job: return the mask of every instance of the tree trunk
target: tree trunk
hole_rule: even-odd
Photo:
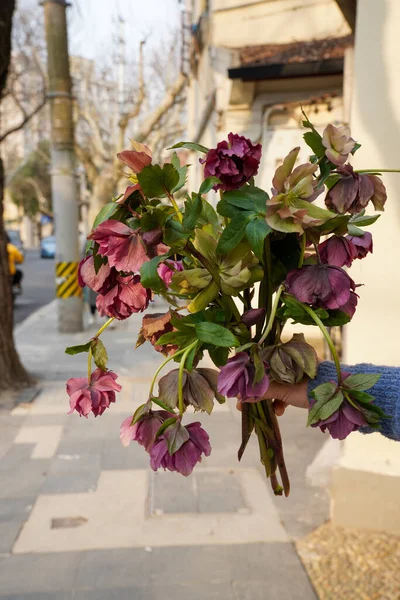
[[[20,362],[14,343],[13,334],[13,307],[11,289],[9,278],[9,272],[3,216],[4,174],[3,163],[0,157],[0,377],[1,391],[11,388],[20,387],[30,383],[30,377]],[[0,5],[0,100],[6,84],[7,73],[11,54],[11,40],[12,18],[16,0],[1,0]]]
[[[103,206],[107,203],[111,201],[113,196],[116,192],[115,188],[116,186],[112,168],[108,165],[104,165],[101,174],[98,174],[92,185],[93,185],[91,195],[89,213],[89,226],[91,227],[95,218]]]

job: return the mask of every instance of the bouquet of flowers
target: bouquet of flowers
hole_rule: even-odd
[[[378,429],[385,416],[368,391],[380,376],[343,374],[328,328],[349,323],[356,310],[359,286],[344,269],[372,252],[372,235],[363,229],[373,224],[379,215],[365,214],[369,205],[382,212],[387,194],[377,171],[355,171],[347,160],[361,147],[350,136],[349,127],[328,125],[321,136],[304,113],[304,140],[311,150],[309,162],[295,166],[301,148],[294,148],[275,172],[270,194],[255,185],[262,152],[261,145],[232,133],[214,149],[183,141],[173,147],[200,152],[205,175],[199,191],[185,192],[188,165],[182,166],[176,151],[166,165],[153,164],[150,148],[138,143],[117,156],[129,168],[129,184],[124,194],[104,206],[95,221],[79,271],[80,284],[96,291],[99,314],[110,318],[87,344],[66,349],[69,354],[88,352],[88,378],[72,378],[66,383],[72,413],[101,415],[116,399],[117,375],[107,368],[107,352],[99,336],[114,319],[123,320],[146,309],[156,294],[163,297],[170,307],[166,313],[144,315],[137,346],[147,342],[166,359],[156,371],[145,402],[121,424],[120,436],[124,446],[136,440],[149,455],[152,469],[162,468],[189,475],[198,461],[212,452],[208,435],[199,422],[184,424],[187,409],[212,413],[214,403],[233,397],[241,404],[242,436],[238,453],[239,461],[253,432],[259,442],[260,458],[275,494],[288,494],[290,489],[278,421],[272,401],[264,398],[271,381],[292,384],[317,376],[317,353],[300,332],[287,341],[281,339],[287,321],[319,327],[330,349],[337,369],[337,381],[326,382],[313,390],[307,423],[340,439],[364,425]],[[207,352],[216,369],[198,366]],[[324,193],[325,208],[318,207],[313,201]],[[176,366],[160,378],[160,372],[170,363]]]

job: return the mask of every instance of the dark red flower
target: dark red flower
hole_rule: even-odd
[[[286,280],[286,287],[287,291],[300,301],[315,307],[320,307],[326,309],[338,309],[343,310],[352,297],[351,293],[356,287],[354,282],[344,270],[338,267],[326,265],[306,265],[299,269],[295,269],[288,274]]]
[[[214,189],[231,190],[239,189],[241,187],[257,174],[261,157],[262,149],[261,144],[254,144],[248,139],[237,134],[229,133],[228,137],[228,141],[223,141],[217,144],[217,148],[209,150],[205,158],[200,160],[201,164],[205,164],[204,173],[205,177],[216,176],[222,182],[213,187]]]
[[[355,257],[359,259],[364,258],[369,252],[372,253],[373,251],[373,243],[372,234],[368,232],[364,232],[364,236],[347,236],[347,240],[352,243],[355,248],[357,253]]]
[[[78,273],[78,282],[81,288],[87,286],[96,292],[104,294],[112,287],[114,279],[113,274],[114,269],[111,269],[108,263],[102,264],[96,274],[93,256],[89,256],[79,262]]]
[[[352,166],[348,164],[336,169],[340,175],[340,179],[328,192],[325,201],[327,207],[337,213],[342,214],[348,212],[352,214],[356,214],[362,211],[368,204],[370,200],[376,210],[384,210],[384,205],[387,198],[385,187],[380,178],[374,175],[355,173]]]
[[[108,258],[108,262],[110,266],[115,267],[118,271],[122,271],[127,273],[139,271],[140,267],[149,260],[141,237],[137,231],[132,229],[120,221],[110,219],[100,224],[91,234],[88,238],[93,240],[99,244],[99,253]]]
[[[353,261],[357,256],[357,249],[349,238],[333,235],[328,239],[320,244],[318,247],[319,252],[322,263],[340,267],[345,266],[350,267]]]

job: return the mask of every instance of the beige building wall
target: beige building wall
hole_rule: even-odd
[[[399,33],[400,5],[399,0],[358,0],[358,15],[355,51],[354,90],[351,119],[353,137],[363,143],[353,162],[356,168],[400,168],[399,144],[400,140],[400,41]],[[359,290],[360,300],[355,317],[348,327],[345,342],[345,359],[350,363],[364,362],[400,366],[400,352],[398,344],[400,329],[399,297],[400,291],[400,271],[399,267],[400,241],[400,174],[383,174],[388,194],[387,208],[371,231],[374,237],[374,254],[352,266],[351,274],[356,282],[364,284]],[[378,433],[366,436],[354,433],[345,441],[341,460],[333,475],[333,519],[337,524],[384,530],[393,533],[400,533],[399,496],[400,492],[399,443],[388,440]]]

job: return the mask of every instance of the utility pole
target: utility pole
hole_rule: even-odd
[[[83,305],[82,293],[78,283],[77,272],[80,255],[78,224],[79,219],[77,185],[75,169],[74,138],[72,107],[72,90],[69,63],[66,12],[67,0],[41,0],[44,7],[47,52],[48,76],[49,82],[48,93],[51,109],[51,176],[55,226],[56,248],[56,293],[58,300],[58,331],[68,333],[83,331],[82,317]]]
[[[125,22],[122,16],[119,14],[118,21],[118,92],[119,114],[119,118],[123,117],[126,109],[125,106],[125,63],[126,59],[125,52]],[[125,141],[123,135],[120,141],[121,151],[124,147]]]

